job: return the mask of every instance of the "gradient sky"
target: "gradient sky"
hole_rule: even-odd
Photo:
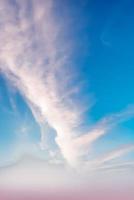
[[[134,2],[131,0],[63,0],[32,0],[28,1],[14,0],[0,0],[0,166],[2,167],[17,162],[22,158],[27,157],[23,160],[33,157],[43,160],[46,164],[51,164],[55,166],[66,166],[71,169],[75,169],[84,173],[96,173],[100,170],[111,172],[125,170],[125,179],[128,173],[128,179],[134,175],[132,170],[134,166],[134,94],[133,90],[134,82],[134,60],[133,56],[134,48]]]

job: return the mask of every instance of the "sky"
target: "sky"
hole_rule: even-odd
[[[24,188],[28,182],[28,187],[33,188],[37,187],[54,188],[60,187],[64,185],[64,189],[69,187],[76,188],[82,184],[84,189],[91,188],[95,189],[104,187],[108,184],[112,189],[125,187],[127,193],[129,188],[133,187],[134,179],[134,102],[134,95],[133,91],[134,79],[134,61],[133,57],[134,45],[134,29],[133,25],[134,15],[134,4],[132,0],[100,0],[31,0],[27,1],[15,0],[0,0],[0,175],[1,179],[0,184],[2,188]],[[57,185],[57,176],[60,177]],[[18,183],[19,178],[23,182]],[[103,180],[101,184],[99,180]]]

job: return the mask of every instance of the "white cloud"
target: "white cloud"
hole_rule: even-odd
[[[76,142],[78,145],[82,145],[82,144],[86,145],[87,143],[87,145],[91,144],[98,139],[109,132],[110,128],[111,129],[118,124],[124,121],[125,121],[130,118],[133,117],[134,113],[134,108],[133,106],[129,106],[128,108],[121,112],[113,114],[104,118],[97,123],[96,122],[95,126],[90,129],[89,132],[84,135],[81,136],[77,138]]]
[[[41,127],[45,120],[57,133],[57,138],[56,140],[65,158],[69,160],[71,154],[73,160],[76,155],[73,155],[72,138],[76,134],[73,130],[75,126],[79,124],[79,118],[81,111],[76,109],[75,102],[72,106],[72,99],[71,99],[65,83],[69,78],[67,74],[66,75],[63,67],[69,63],[66,60],[66,49],[62,45],[59,37],[57,37],[60,27],[55,21],[52,11],[53,2],[49,1],[32,1],[32,8],[31,12],[33,17],[32,21],[28,15],[27,8],[28,4],[24,1],[23,6],[20,1],[18,1],[19,13],[17,16],[13,6],[10,5],[9,1],[1,1],[2,14],[1,23],[0,45],[1,43],[0,52],[1,70],[5,75],[9,79],[25,98],[32,111],[35,118]],[[70,149],[70,153],[68,155],[68,149]],[[15,21],[17,17],[19,21]],[[41,138],[44,138],[43,133]]]
[[[116,171],[114,172],[122,170],[131,171],[129,170],[134,168],[134,161],[129,161],[127,162],[118,162],[113,164],[101,165],[100,166],[96,168],[98,172],[99,170],[102,171],[100,170],[106,171],[110,171],[108,170],[112,171]]]
[[[99,164],[103,164],[104,163],[112,160],[122,156],[126,154],[131,151],[134,151],[134,145],[127,145],[129,146],[125,146],[119,149],[115,150],[111,152],[110,153],[99,160],[98,161]]]
[[[90,166],[94,168],[92,169],[102,169],[106,167],[106,169],[109,165],[110,164],[107,164],[108,163],[114,160],[123,156],[124,156],[130,152],[134,151],[134,144],[128,144],[130,145],[126,145],[119,148],[115,150],[115,149],[111,152],[105,154],[105,155],[98,158],[93,161],[92,161],[88,163],[87,162],[87,166]],[[111,163],[110,166],[112,166]],[[105,163],[106,165],[105,167]]]

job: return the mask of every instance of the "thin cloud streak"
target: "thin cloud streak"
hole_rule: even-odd
[[[109,133],[110,130],[115,126],[124,121],[125,121],[130,118],[133,117],[134,113],[134,109],[133,106],[129,106],[127,109],[119,113],[116,113],[107,117],[104,118],[94,125],[94,127],[87,133],[83,135],[82,135],[75,140],[75,144],[78,146],[85,146],[83,147],[88,148],[94,144],[99,138],[104,136]]]
[[[124,162],[112,164],[104,165],[103,167],[103,165],[97,168],[97,171],[111,171],[112,170],[113,171],[122,170],[120,169],[125,170],[134,169],[134,161],[129,161],[131,162]]]
[[[96,162],[99,164],[99,165],[112,160],[125,155],[126,154],[132,151],[134,151],[134,145],[127,145],[129,146],[120,147],[122,148],[113,151],[108,154]]]
[[[130,152],[133,152],[134,150],[134,144],[128,144],[130,145],[126,145],[119,148],[110,152],[111,153],[105,153],[107,154],[97,159],[90,163],[90,161],[88,165],[91,165],[95,167],[96,169],[103,168],[103,165],[105,168],[105,164],[106,164],[114,160],[115,159],[119,158],[123,156],[124,156]]]

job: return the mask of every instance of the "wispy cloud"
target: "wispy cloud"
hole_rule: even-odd
[[[129,152],[134,151],[134,144],[132,145],[125,146],[111,152],[110,153],[99,160],[97,161],[99,164],[103,164],[104,163],[112,160],[122,156],[128,153]]]
[[[96,170],[108,168],[113,168],[111,167],[115,165],[116,166],[115,164],[108,164],[110,163],[114,160],[116,159],[124,156],[130,152],[134,151],[134,144],[128,144],[130,145],[126,145],[119,147],[121,148],[115,149],[112,151],[98,158],[93,161],[89,162],[87,162],[87,166],[89,167],[90,165],[90,169],[94,169]]]
[[[81,123],[81,118],[84,108],[74,101],[73,95],[79,91],[79,86],[75,87],[72,87],[72,74],[68,67],[70,64],[70,54],[68,50],[68,40],[66,43],[63,39],[63,24],[58,21],[54,11],[54,1],[49,0],[43,1],[42,0],[36,1],[32,0],[30,6],[26,0],[22,2],[18,0],[14,5],[7,0],[0,1],[0,2],[1,13],[0,20],[0,71],[7,77],[23,96],[27,102],[36,120],[43,131],[41,131],[41,144],[44,146],[47,134],[42,127],[46,125],[55,130],[57,135],[55,141],[59,147],[64,158],[72,165],[76,165],[81,159],[81,155],[85,154],[90,146],[99,138],[108,133],[108,132],[113,126],[131,116],[134,114],[134,109],[130,108],[118,114],[105,118],[98,123],[87,133],[78,137],[79,133],[75,130]],[[89,106],[90,108],[92,103],[89,100]]]
[[[0,42],[1,46],[0,51],[1,70],[20,92],[23,95],[31,109],[37,122],[42,126],[45,120],[56,132],[57,136],[56,140],[65,158],[69,161],[72,154],[72,159],[74,159],[73,150],[71,142],[75,134],[76,133],[72,130],[78,125],[81,112],[72,100],[72,96],[73,90],[69,91],[65,83],[69,80],[68,73],[65,73],[66,66],[69,63],[67,59],[68,54],[66,51],[66,46],[62,44],[59,33],[60,29],[60,25],[55,20],[53,12],[53,1],[33,1],[29,9],[27,1],[23,2],[17,1],[16,5],[11,5],[9,1],[1,1],[1,18],[0,22],[1,26]],[[43,134],[48,134],[43,132],[41,138],[44,138]],[[16,11],[17,8],[18,14]],[[42,141],[43,145],[44,141]]]
[[[119,171],[122,170],[129,170],[134,168],[134,161],[130,161],[128,162],[124,162],[116,163],[112,164],[102,165],[96,169],[98,170],[96,171],[115,171],[115,172],[119,170]]]
[[[86,152],[99,138],[104,136],[109,133],[112,128],[122,122],[130,118],[134,115],[134,110],[133,106],[129,106],[128,108],[123,111],[122,112],[113,114],[104,118],[94,125],[86,134],[82,134],[81,136],[76,138],[75,143],[75,145]]]

